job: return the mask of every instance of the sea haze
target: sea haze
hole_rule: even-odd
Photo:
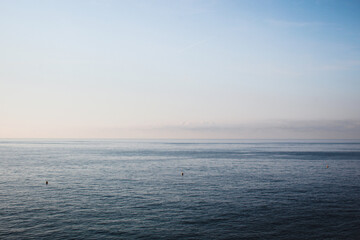
[[[360,141],[279,141],[261,140],[257,141],[233,140],[11,140],[1,139],[0,144],[0,239],[7,239],[359,239],[360,232]]]

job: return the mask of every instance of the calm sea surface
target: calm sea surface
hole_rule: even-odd
[[[360,141],[300,141],[172,140],[12,140],[1,139],[0,144],[0,239],[360,239]]]

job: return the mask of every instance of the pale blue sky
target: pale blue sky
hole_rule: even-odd
[[[0,0],[0,137],[106,137],[239,138],[360,138],[360,2],[323,0],[313,1],[97,1],[35,1]]]

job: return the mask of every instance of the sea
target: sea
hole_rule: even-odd
[[[360,140],[182,140],[56,139],[0,139],[0,239],[211,239],[360,239]]]

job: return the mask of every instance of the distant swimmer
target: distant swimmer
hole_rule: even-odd
[[[48,181],[46,181],[46,185],[48,185]]]
[[[181,172],[181,176],[185,175],[183,174],[185,173]]]

